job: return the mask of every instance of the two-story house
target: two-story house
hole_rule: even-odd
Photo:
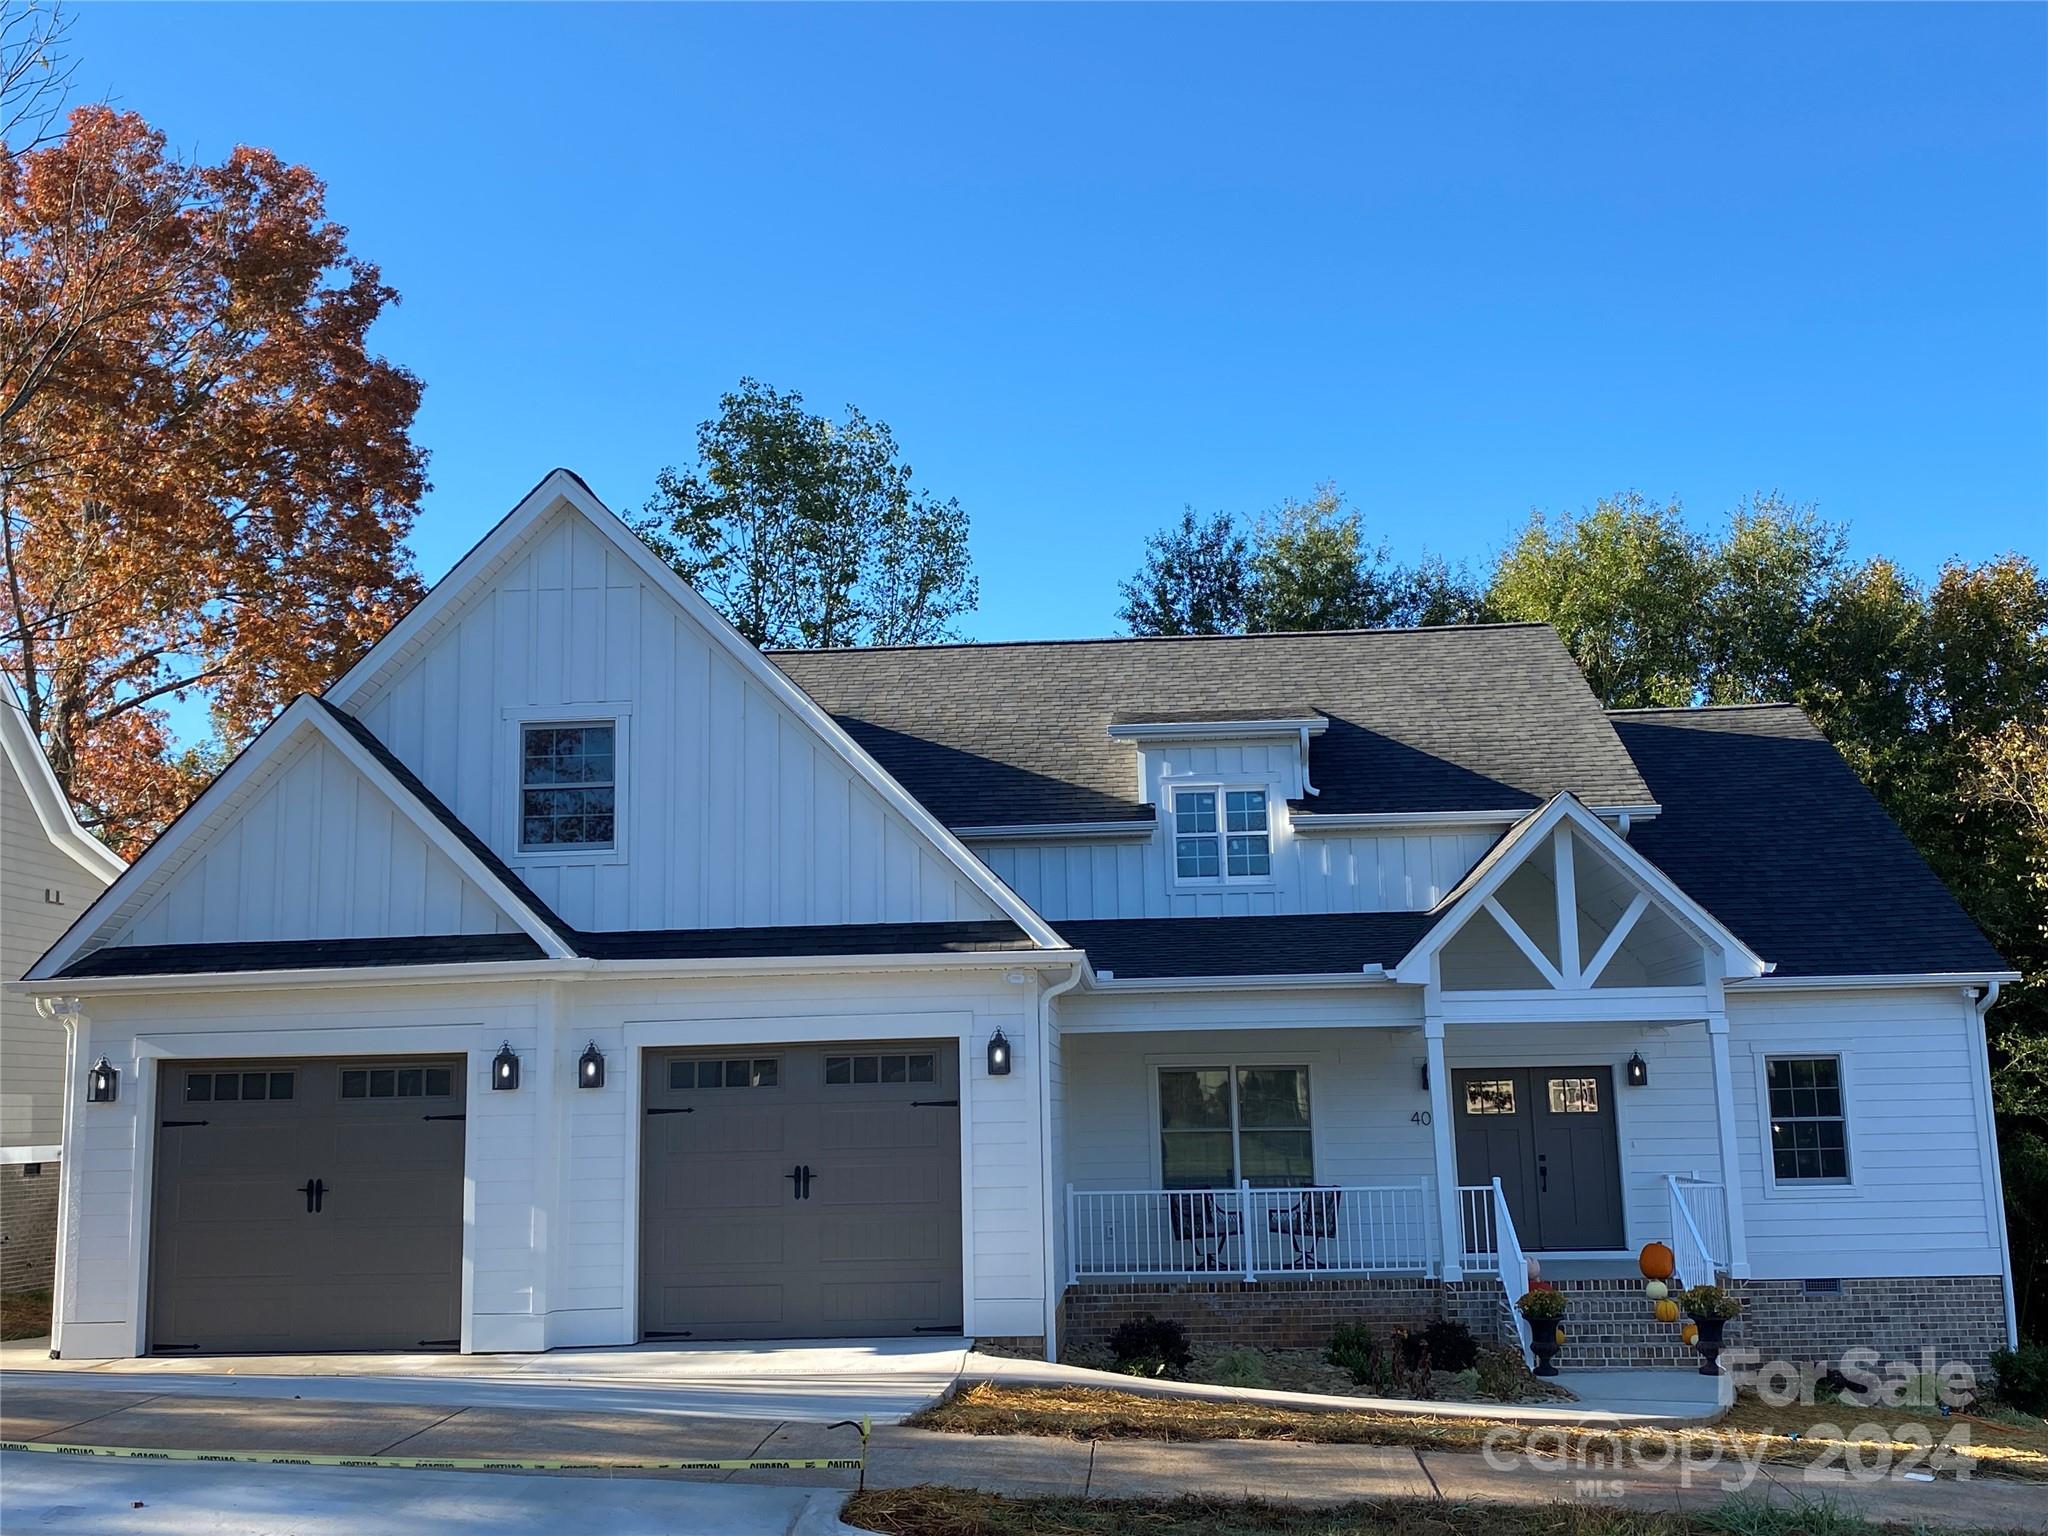
[[[1982,1014],[2010,972],[1827,744],[1793,708],[1603,712],[1552,631],[1536,626],[760,654],[568,473],[552,473],[324,697],[298,699],[35,966],[29,986],[72,1018],[59,1347],[66,1356],[306,1348],[516,1350],[648,1340],[959,1333],[1052,1351],[1141,1309],[1316,1343],[1335,1318],[1458,1315],[1505,1337],[1532,1258],[1575,1293],[1573,1344],[1589,1359],[1678,1359],[1676,1331],[1651,1322],[1633,1265],[1640,1244],[1669,1242],[1688,1281],[1722,1276],[1744,1292],[1748,1342],[1809,1357],[1861,1343],[1979,1360],[2009,1337],[2011,1309]]]

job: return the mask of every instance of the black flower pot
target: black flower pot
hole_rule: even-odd
[[[1528,1319],[1531,1332],[1531,1347],[1537,1359],[1533,1374],[1539,1377],[1556,1377],[1559,1373],[1553,1361],[1561,1347],[1557,1336],[1563,1325],[1563,1315],[1549,1319]]]
[[[1698,1374],[1713,1376],[1724,1374],[1717,1363],[1724,1344],[1724,1330],[1728,1319],[1691,1317],[1698,1331],[1695,1347],[1703,1361]]]

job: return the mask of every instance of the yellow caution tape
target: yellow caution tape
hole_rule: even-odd
[[[106,1458],[169,1462],[200,1462],[378,1468],[521,1471],[662,1471],[813,1470],[851,1470],[863,1473],[871,1428],[866,1418],[828,1426],[858,1428],[862,1448],[859,1457],[618,1461],[525,1460],[493,1458],[369,1456],[247,1451],[206,1451],[83,1445],[43,1442],[0,1441],[0,1451],[40,1452],[88,1458]]]

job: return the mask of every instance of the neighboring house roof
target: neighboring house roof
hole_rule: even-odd
[[[1791,705],[1612,711],[1613,724],[1664,810],[1657,819],[1634,828],[1628,841],[1786,976],[2006,973],[2010,969],[1833,746],[1802,712]]]
[[[595,959],[698,959],[820,956],[953,954],[1025,951],[1036,947],[1022,929],[1008,920],[764,926],[710,929],[624,931],[579,934],[579,951]]]
[[[1369,965],[1394,966],[1437,921],[1436,912],[1406,912],[1068,921],[1061,923],[1062,936],[1085,951],[1098,976],[1110,971],[1116,980],[1296,975],[1356,975]]]
[[[1152,809],[1139,800],[1132,746],[1111,739],[1110,726],[1135,720],[1267,719],[1312,714],[1328,718],[1328,729],[1311,741],[1310,776],[1320,793],[1302,806],[1322,814],[1532,809],[1562,790],[1598,807],[1647,807],[1653,798],[1555,632],[1540,624],[1427,629],[775,652],[771,658],[947,826],[1150,820]]]
[[[104,883],[116,879],[127,867],[124,861],[79,824],[71,805],[47,759],[29,721],[13,677],[0,672],[0,747],[25,791],[49,842]]]

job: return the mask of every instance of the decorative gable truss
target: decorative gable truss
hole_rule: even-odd
[[[1768,973],[1770,968],[1721,922],[1691,898],[1575,797],[1561,794],[1511,829],[1438,907],[1439,919],[1393,971],[1396,980],[1453,993],[1563,993],[1683,990],[1692,993]]]
[[[29,974],[31,980],[49,979],[103,948],[525,933],[548,958],[566,958],[574,952],[548,916],[490,856],[459,833],[436,805],[403,780],[320,700],[301,695],[81,917]]]

